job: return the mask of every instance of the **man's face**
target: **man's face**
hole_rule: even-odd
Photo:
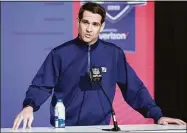
[[[93,14],[93,13],[88,11],[84,11],[83,14],[83,16],[81,20],[79,20],[78,26],[79,36],[80,34],[80,39],[81,39],[89,44],[94,44],[97,40],[99,36],[100,31],[103,29],[104,25],[104,24],[105,23],[101,24],[102,16],[98,14]]]

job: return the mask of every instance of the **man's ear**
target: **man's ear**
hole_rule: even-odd
[[[79,24],[80,22],[79,18],[76,18],[76,24],[77,28],[79,28]]]
[[[100,33],[104,28],[105,26],[105,22],[103,22],[100,29]]]

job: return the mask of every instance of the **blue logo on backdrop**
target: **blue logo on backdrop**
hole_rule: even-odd
[[[111,42],[122,48],[124,51],[135,52],[135,7],[137,6],[141,6],[146,5],[146,2],[145,1],[141,1],[135,2],[137,1],[132,1],[124,2],[126,1],[114,2],[104,2],[106,1],[100,2],[95,1],[97,0],[91,0],[100,4],[105,8],[106,12],[106,20],[105,27],[101,33],[99,34],[100,39]],[[82,2],[80,3],[85,3],[86,1]]]

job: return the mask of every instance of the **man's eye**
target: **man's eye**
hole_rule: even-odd
[[[88,24],[88,22],[86,21],[82,21],[83,24]]]
[[[94,26],[99,26],[99,24],[97,23],[93,23]]]

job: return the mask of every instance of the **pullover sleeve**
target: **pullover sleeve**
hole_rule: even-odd
[[[38,110],[43,103],[49,98],[52,93],[53,89],[57,83],[59,75],[60,64],[60,60],[58,56],[56,56],[54,52],[53,53],[53,49],[48,55],[47,57],[40,68],[32,81],[32,82],[27,91],[26,92],[26,96],[23,102],[23,107],[27,106],[29,105],[33,107],[34,112]]]
[[[138,77],[135,72],[126,60],[125,54],[124,54],[123,50],[120,50],[118,58],[117,75],[117,83],[119,87],[126,102],[134,109],[140,113],[146,118],[152,118],[156,121],[158,121],[159,118],[162,117],[162,113],[160,108],[158,107],[141,80]]]

